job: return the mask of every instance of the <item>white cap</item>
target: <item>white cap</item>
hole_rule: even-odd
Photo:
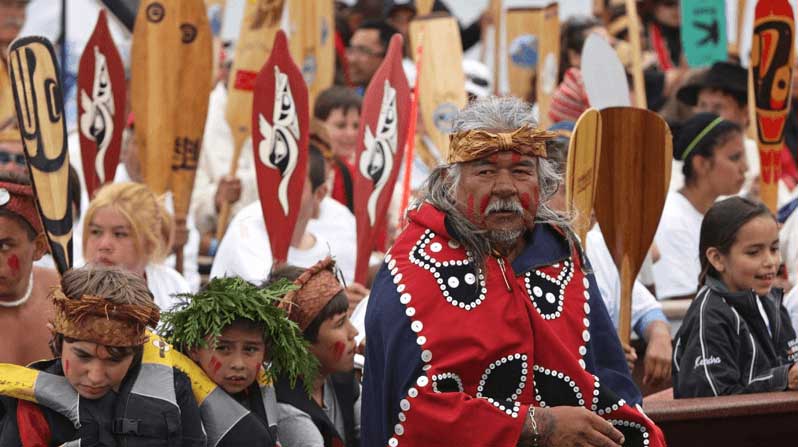
[[[488,67],[483,63],[473,59],[463,59],[462,66],[465,77],[465,88],[466,92],[479,98],[489,96],[492,89],[492,75]]]

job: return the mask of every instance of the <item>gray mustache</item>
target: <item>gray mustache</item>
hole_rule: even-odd
[[[521,205],[518,201],[510,199],[497,199],[490,202],[485,210],[485,214],[489,214],[497,212],[512,212],[518,214],[523,214],[523,209]]]

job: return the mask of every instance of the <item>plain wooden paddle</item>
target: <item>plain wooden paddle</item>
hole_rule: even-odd
[[[59,70],[52,44],[44,37],[30,36],[16,39],[10,47],[9,63],[15,106],[25,153],[36,198],[37,206],[57,269],[62,274],[72,267],[72,238],[73,222],[70,186],[68,181],[69,159],[63,101]]]
[[[569,212],[574,214],[573,226],[584,247],[586,243],[586,235],[590,227],[592,211],[594,205],[600,165],[602,125],[600,112],[591,108],[582,113],[576,123],[570,138],[568,151],[566,175],[566,202]]]
[[[228,176],[233,177],[237,174],[239,160],[244,142],[252,136],[251,124],[253,92],[258,73],[269,56],[276,33],[279,29],[284,7],[284,0],[276,0],[269,2],[246,2],[227,87],[228,97],[225,113],[225,117],[233,136],[233,152]],[[223,201],[220,207],[216,233],[216,238],[219,242],[224,235],[230,218],[231,204]]]
[[[625,0],[626,4],[626,12],[629,19],[628,31],[629,41],[632,51],[632,67],[631,71],[633,80],[634,104],[636,107],[647,108],[647,103],[643,73],[642,68],[642,47],[640,39],[640,20],[637,11],[636,0]]]
[[[781,176],[781,162],[780,158],[786,121],[790,106],[792,77],[795,55],[795,27],[792,8],[787,0],[759,0],[756,5],[754,25],[749,68],[754,90],[757,135],[760,160],[760,197],[772,212],[776,212],[778,205],[778,183]]]
[[[620,272],[621,282],[621,302],[618,326],[621,341],[628,344],[631,330],[631,295],[633,284],[645,257],[652,243],[661,215],[670,182],[672,151],[672,143],[670,131],[665,121],[656,113],[643,109],[627,107],[618,107],[601,110],[601,157],[595,207],[596,216],[608,248]]]
[[[466,105],[465,80],[462,65],[462,48],[457,20],[450,16],[431,14],[412,21],[410,25],[410,39],[412,48],[418,48],[420,44],[424,49],[421,62],[422,72],[418,74],[420,81],[418,86],[419,108],[426,132],[436,147],[438,154],[438,158],[445,159],[449,144],[448,135],[451,132],[455,117],[460,109]]]

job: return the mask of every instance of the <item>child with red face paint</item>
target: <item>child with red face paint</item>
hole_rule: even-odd
[[[782,291],[773,287],[780,261],[778,223],[766,206],[743,198],[733,197],[714,204],[705,216],[700,229],[699,255],[701,267],[700,289],[676,335],[673,352],[673,381],[675,398],[701,397],[798,389],[798,340],[787,311],[782,304]]]
[[[27,179],[10,173],[0,173],[0,363],[10,363],[25,365],[34,361],[49,358],[51,354],[48,344],[51,335],[46,326],[52,315],[52,307],[47,298],[48,290],[58,284],[58,274],[52,269],[35,267],[33,263],[41,258],[47,251],[47,242],[35,205],[33,189]]]
[[[310,353],[296,325],[289,320],[284,311],[273,305],[289,291],[295,288],[289,281],[283,281],[264,288],[259,288],[239,278],[225,278],[212,279],[202,291],[192,295],[182,295],[183,301],[171,311],[164,313],[161,331],[167,339],[197,363],[211,380],[246,409],[247,418],[229,431],[218,445],[223,446],[245,445],[252,446],[274,446],[277,440],[277,404],[272,379],[278,375],[294,382],[299,376],[313,376],[316,372],[316,360]],[[268,360],[270,366],[263,368]]]
[[[359,333],[346,316],[349,304],[343,285],[338,280],[334,262],[328,257],[308,269],[286,266],[279,268],[273,272],[267,285],[283,279],[293,280],[298,289],[287,294],[280,306],[289,310],[289,316],[303,332],[304,338],[311,343],[310,350],[319,361],[321,373],[311,382],[307,377],[293,387],[288,381],[278,379],[275,385],[279,409],[278,432],[281,442],[285,447],[297,445],[308,447],[359,446],[360,408],[360,387],[354,375],[355,336]],[[311,387],[310,398],[302,389],[301,385],[310,383]]]

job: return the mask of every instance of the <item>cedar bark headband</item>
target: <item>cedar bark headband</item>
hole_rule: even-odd
[[[0,210],[6,210],[20,217],[30,225],[37,235],[43,232],[43,227],[39,216],[37,212],[33,188],[30,186],[7,182],[0,182]]]
[[[485,130],[470,130],[450,135],[450,145],[446,161],[449,164],[473,161],[501,151],[514,151],[523,155],[530,155],[547,158],[546,141],[556,137],[556,133],[534,128],[528,125],[524,126],[512,132],[493,133]]]
[[[65,296],[60,287],[55,287],[50,294],[54,304],[55,312],[53,323],[54,331],[63,335],[77,340],[93,342],[104,346],[123,347],[130,347],[145,344],[148,338],[145,331],[148,326],[153,328],[157,325],[160,318],[160,311],[154,303],[147,305],[119,304],[112,303],[105,298],[89,295],[85,295],[78,299],[71,299]]]

